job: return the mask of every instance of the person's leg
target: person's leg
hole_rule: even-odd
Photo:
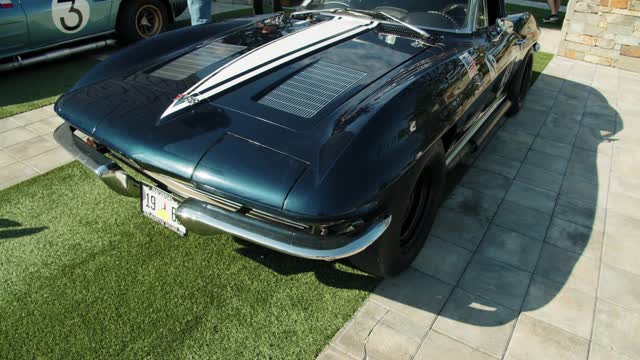
[[[550,8],[551,12],[550,16],[546,17],[542,19],[544,23],[553,22],[557,22],[559,19],[558,13],[560,4],[560,0],[547,0],[548,4]]]
[[[188,4],[189,10],[191,17],[191,25],[198,25],[205,24],[211,22],[211,0],[188,0]]]
[[[555,10],[556,8],[556,14],[559,14],[561,6],[562,6],[562,4],[561,0],[556,0],[556,5]]]
[[[548,4],[550,8],[551,12],[552,15],[556,15],[558,12],[556,6],[557,1],[555,0],[547,0]]]

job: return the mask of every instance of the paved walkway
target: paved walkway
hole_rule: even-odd
[[[556,57],[532,88],[523,111],[515,117],[506,120],[477,158],[440,210],[428,242],[411,269],[396,278],[384,281],[319,357],[328,359],[640,359],[640,238],[640,106],[640,75],[611,68]]]
[[[52,134],[56,127],[62,123],[62,119],[55,114],[52,105],[6,118],[0,119],[0,190],[41,174],[71,161],[72,157],[61,148],[54,140]]]

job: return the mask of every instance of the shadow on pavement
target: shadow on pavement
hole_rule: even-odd
[[[495,327],[511,323],[523,312],[541,309],[551,302],[565,286],[595,296],[597,274],[590,269],[599,261],[603,236],[602,199],[606,197],[606,188],[609,158],[614,135],[623,128],[616,111],[599,91],[588,85],[542,74],[526,100],[524,109],[515,117],[503,119],[483,148],[449,174],[448,198],[442,206],[430,237],[411,269],[395,278],[384,281],[376,290],[373,300],[414,320],[422,320],[431,326],[440,314],[442,331],[455,331],[456,324]],[[321,282],[328,273],[331,280],[326,284],[347,288],[351,281],[340,279],[338,283],[329,265],[292,258],[250,245],[239,252],[283,275],[299,272],[316,271]]]
[[[445,333],[455,333],[460,324],[493,327],[511,323],[523,312],[536,311],[546,306],[567,287],[595,298],[604,229],[604,212],[611,158],[611,146],[615,136],[623,127],[621,118],[604,95],[591,86],[542,74],[525,103],[525,108],[516,116],[502,120],[503,124],[478,154],[466,164],[462,164],[451,173],[448,198],[442,206],[428,242],[414,265],[414,269],[384,283],[375,291],[379,296],[376,301],[413,318],[409,311],[441,317],[434,326]]]

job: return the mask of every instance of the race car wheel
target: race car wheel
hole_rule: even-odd
[[[524,100],[528,92],[531,85],[533,60],[533,54],[529,52],[522,63],[522,65],[515,75],[509,88],[507,96],[512,104],[507,113],[509,117],[518,113],[524,104]]]
[[[254,0],[253,4],[254,8],[254,13],[257,15],[264,14],[265,12],[269,12],[271,7],[273,8],[273,12],[277,12],[282,10],[282,8],[280,0]]]
[[[163,31],[168,22],[168,14],[166,6],[159,0],[132,0],[124,2],[118,18],[117,29],[120,36],[125,43],[129,43],[149,38],[158,34]]]
[[[368,248],[351,258],[352,263],[361,269],[375,276],[388,277],[396,275],[408,268],[421,250],[426,241],[441,201],[445,186],[446,170],[444,145],[440,141],[433,145],[430,151],[426,155],[426,165],[416,180],[405,193],[398,197],[395,203],[391,205],[392,222],[384,235]]]

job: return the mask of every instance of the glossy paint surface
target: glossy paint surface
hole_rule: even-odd
[[[315,22],[328,21],[320,15],[307,20],[263,17],[182,30],[157,37],[125,51],[102,64],[86,77],[58,102],[55,110],[73,125],[147,169],[190,182],[202,190],[218,194],[251,207],[307,221],[346,218],[384,209],[386,203],[420,172],[422,156],[445,132],[453,143],[478,119],[478,115],[504,91],[520,61],[538,38],[537,26],[528,19],[513,18],[523,22],[517,29],[530,29],[525,46],[516,44],[523,34],[503,31],[494,26],[471,34],[435,33],[439,46],[424,45],[389,29],[375,28],[299,58],[165,118],[160,117],[174,99],[196,83],[237,58],[251,55],[251,51],[297,31],[310,31]],[[320,60],[367,73],[364,77],[309,119],[260,104],[258,100],[288,79]],[[181,80],[169,80],[150,75],[156,68],[212,42],[240,45],[245,49],[213,64]],[[461,60],[467,56],[472,59],[472,68]]]

